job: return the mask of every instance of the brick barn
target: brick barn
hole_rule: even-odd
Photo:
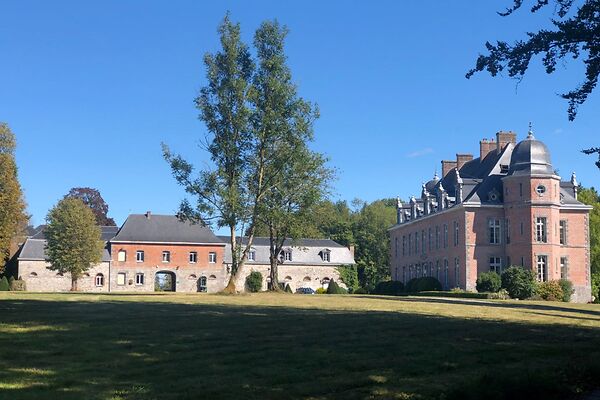
[[[577,200],[578,185],[574,172],[569,181],[562,181],[552,166],[550,152],[544,143],[536,139],[531,131],[526,138],[517,144],[514,132],[497,132],[496,139],[480,141],[480,156],[474,159],[472,154],[456,154],[456,160],[442,162],[442,175],[422,184],[420,199],[412,196],[407,205],[398,200],[396,225],[389,229],[391,241],[391,274],[393,279],[405,282],[417,276],[432,276],[437,278],[445,289],[458,288],[474,291],[478,275],[491,270],[500,273],[509,266],[518,265],[533,269],[539,281],[569,279],[574,285],[573,301],[588,303],[591,299],[591,287],[589,245],[589,212],[591,208]]]

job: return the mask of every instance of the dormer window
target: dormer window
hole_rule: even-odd
[[[282,251],[280,254],[280,260],[281,262],[288,261],[292,262],[292,253],[291,249],[289,249]]]
[[[500,164],[500,172],[504,174],[509,172],[509,165],[505,164]]]
[[[320,252],[320,256],[321,256],[323,262],[330,262],[331,260],[331,252],[329,249],[325,249]]]
[[[252,249],[248,252],[247,259],[249,261],[255,261],[256,257],[256,251],[253,249]]]

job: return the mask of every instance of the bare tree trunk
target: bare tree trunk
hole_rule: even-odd
[[[71,291],[74,292],[78,291],[78,277],[72,275],[71,286]]]
[[[224,293],[235,294],[236,290],[235,280],[237,276],[238,266],[239,268],[239,262],[237,250],[236,232],[234,226],[230,226],[230,236],[231,254],[232,260],[231,269],[231,273],[229,281],[227,285],[223,291]]]
[[[269,226],[270,234],[270,274],[271,286],[270,290],[273,291],[279,292],[286,288],[279,287],[278,274],[278,263],[277,244],[274,237],[274,230],[272,225]]]

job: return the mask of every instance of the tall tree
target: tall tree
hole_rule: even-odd
[[[77,292],[77,283],[82,274],[101,261],[104,244],[101,238],[101,231],[96,222],[95,216],[91,209],[79,199],[67,198],[60,201],[48,214],[45,235],[47,239],[47,253],[50,265],[49,269],[70,274],[72,283],[71,290]]]
[[[228,227],[232,252],[231,276],[226,291],[234,292],[238,273],[245,261],[252,243],[257,199],[260,194],[260,189],[250,190],[252,178],[260,173],[252,169],[253,154],[252,150],[253,144],[249,123],[251,112],[248,102],[248,93],[250,89],[254,65],[247,46],[241,41],[239,24],[234,24],[227,14],[218,29],[222,50],[213,54],[206,54],[204,60],[208,85],[202,88],[195,102],[200,112],[199,118],[205,123],[209,133],[206,137],[206,149],[210,155],[213,167],[200,170],[196,173],[192,164],[179,155],[173,154],[163,143],[163,154],[170,166],[175,178],[195,200],[194,206],[188,200],[184,200],[179,208],[182,218],[205,224],[213,223],[218,227]],[[238,234],[249,228],[250,235],[246,243],[237,240]]]
[[[583,104],[596,87],[600,73],[600,0],[534,0],[530,11],[536,13],[552,2],[555,6],[555,17],[551,20],[554,30],[541,29],[534,33],[527,33],[527,39],[515,41],[512,45],[504,41],[498,41],[494,44],[486,42],[487,55],[479,55],[475,67],[467,73],[467,79],[477,72],[486,70],[494,77],[506,69],[510,77],[522,79],[529,67],[532,59],[535,55],[543,54],[542,62],[548,75],[556,70],[557,63],[568,58],[577,59],[582,58],[585,66],[585,76],[583,82],[575,88],[561,95],[568,103],[568,117],[571,121],[575,119],[579,105]],[[526,0],[514,0],[513,5],[504,12],[498,13],[502,16],[508,16],[521,8]],[[599,160],[596,164],[600,169],[600,146],[583,151],[587,154],[599,154]]]
[[[97,189],[86,187],[77,187],[71,189],[68,194],[63,197],[66,198],[76,198],[81,200],[91,209],[95,216],[98,225],[103,226],[116,226],[115,221],[107,215],[108,213],[109,207]]]
[[[16,147],[16,141],[14,135],[6,123],[0,123],[0,274],[4,272],[5,265],[11,255],[11,248],[14,247],[15,239],[22,234],[22,229],[27,225],[28,217],[25,212],[25,204],[22,193],[17,174],[17,168],[14,154]]]
[[[257,53],[257,68],[254,78],[250,99],[253,109],[251,123],[255,149],[254,168],[260,175],[255,176],[253,187],[259,196],[264,187],[264,194],[258,204],[258,220],[268,228],[270,243],[270,289],[279,290],[278,279],[278,265],[281,261],[279,257],[286,237],[297,239],[304,234],[303,220],[313,207],[326,192],[327,182],[332,172],[325,167],[326,158],[308,148],[307,143],[313,140],[313,122],[318,116],[318,109],[298,96],[296,87],[292,80],[291,72],[286,62],[284,45],[288,30],[276,21],[263,22],[255,34],[254,43]]]
[[[590,260],[592,279],[593,294],[595,297],[597,302],[600,302],[600,226],[600,196],[594,187],[588,188],[579,187],[578,194],[578,200],[594,208],[590,211],[589,224],[590,246]]]

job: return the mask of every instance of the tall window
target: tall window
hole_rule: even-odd
[[[217,261],[217,256],[215,252],[209,252],[209,263],[216,263]]]
[[[95,285],[98,287],[100,287],[104,285],[104,278],[103,274],[97,274],[95,278]]]
[[[419,254],[419,233],[417,232],[415,232],[415,244],[414,251],[415,255]]]
[[[125,250],[121,250],[118,252],[118,256],[117,260],[120,262],[125,262],[126,260],[126,252]]]
[[[398,239],[396,236],[395,241],[395,258],[399,257],[398,256],[398,249],[399,245],[398,243]]]
[[[410,257],[412,250],[412,233],[409,233],[408,240],[408,253]]]
[[[201,276],[198,281],[198,291],[201,292],[207,292],[207,280],[206,276]]]
[[[499,219],[489,219],[488,223],[489,229],[489,240],[490,244],[500,244],[501,236],[500,237],[501,232],[500,221]]]
[[[547,255],[538,255],[537,258],[537,275],[538,281],[543,282],[547,281],[548,279],[547,259]]]
[[[439,282],[440,280],[440,264],[439,260],[436,260],[436,278]]]
[[[163,251],[162,254],[162,262],[165,263],[169,263],[171,258],[170,257],[170,251]]]
[[[490,257],[489,260],[490,271],[497,272],[495,273],[501,274],[502,270],[502,262],[501,257]]]
[[[546,243],[547,241],[547,221],[546,217],[536,217],[536,241],[539,242]]]
[[[560,257],[560,263],[561,279],[568,279],[568,257]]]
[[[524,224],[522,221],[520,224],[520,232],[521,236],[524,235]]]
[[[520,197],[524,196],[523,195],[523,184],[521,183],[519,183],[519,189]]]
[[[443,235],[443,244],[444,248],[447,248],[448,246],[448,225],[446,224],[444,224],[443,228],[444,230]]]
[[[459,240],[459,225],[457,221],[454,221],[454,246],[458,246]]]
[[[421,234],[421,253],[424,255],[426,252],[426,233],[424,229]]]
[[[144,262],[144,251],[140,250],[136,251],[136,262]]]
[[[430,260],[429,265],[429,276],[433,277],[434,275],[433,261],[432,263]]]
[[[402,269],[402,281],[405,282],[406,282],[406,266],[403,266]]]
[[[428,231],[428,250],[431,251],[432,249],[432,228],[429,228]]]
[[[449,275],[448,272],[448,261],[446,258],[444,261],[444,288],[447,289],[449,288],[448,275]]]
[[[402,240],[402,255],[405,256],[406,254],[406,236],[403,235]]]
[[[250,250],[248,253],[247,257],[248,261],[255,261],[256,255],[256,251],[254,250]]]
[[[197,261],[197,252],[190,252],[189,255],[189,263],[196,263]]]
[[[144,283],[144,274],[142,273],[136,273],[135,280],[136,285],[143,285]]]
[[[455,263],[454,268],[454,279],[455,287],[460,287],[460,269],[459,260],[460,259],[456,258],[454,260]]]
[[[117,276],[117,285],[121,286],[125,285],[126,278],[126,274],[124,273],[118,273]]]
[[[510,221],[511,220],[507,219],[505,221],[505,227],[506,243],[509,244],[510,244]]]
[[[560,220],[559,229],[560,244],[562,245],[566,245],[567,243],[567,220]]]

